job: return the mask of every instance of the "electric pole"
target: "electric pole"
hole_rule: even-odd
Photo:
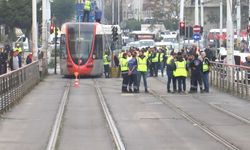
[[[179,19],[180,22],[178,23],[184,23],[185,25],[184,18],[184,0],[181,0],[180,3],[180,21]],[[179,45],[179,51],[183,46],[184,45],[180,45],[182,44],[180,43],[184,41],[183,36],[180,36]]]
[[[223,22],[223,2],[224,1],[220,0],[220,48],[223,43],[222,36]]]
[[[112,25],[116,24],[115,23],[115,10],[114,12],[115,8],[115,0],[113,0],[111,1],[112,5]]]
[[[32,0],[32,49],[33,59],[36,60],[38,59],[38,52],[37,39],[38,35],[37,37],[37,0]]]
[[[226,60],[227,58],[227,64],[234,64],[234,33],[233,28],[232,13],[232,0],[227,0],[227,55]]]
[[[200,22],[201,27],[200,27],[203,31],[201,33],[201,38],[202,46],[204,45],[203,37],[204,25],[204,1],[202,0],[200,0],[200,4],[201,10],[200,9],[201,13],[201,24]],[[202,47],[202,48],[203,48],[204,47]]]
[[[240,42],[241,41],[240,37],[241,23],[241,1],[239,0],[237,0],[237,46],[239,41]]]

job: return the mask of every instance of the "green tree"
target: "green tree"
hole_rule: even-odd
[[[9,32],[9,37],[10,39],[14,38],[14,28],[21,28],[25,35],[29,37],[31,32],[32,20],[32,1],[30,0],[8,0],[3,0],[1,4],[0,2],[0,13],[1,23],[6,25],[10,33]],[[40,18],[39,20],[41,20],[41,13],[40,14],[38,10],[38,18]],[[41,3],[38,3],[38,6],[36,7],[40,8],[41,7]]]
[[[131,31],[137,30],[141,30],[141,24],[143,24],[139,21],[134,19],[132,20],[127,20],[126,23],[126,28],[130,30]]]
[[[72,21],[74,19],[75,11],[75,0],[54,0],[54,2],[52,4],[52,13],[55,18],[55,20],[56,24],[60,26],[61,25],[65,22],[70,21]]]

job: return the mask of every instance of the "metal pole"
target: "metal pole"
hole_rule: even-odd
[[[118,5],[117,3],[118,9],[118,25],[120,25],[120,0],[118,0]]]
[[[184,22],[184,0],[181,0],[180,3],[180,22]],[[180,49],[184,46],[180,44],[182,43],[181,42],[185,40],[182,38],[184,37],[180,36],[179,45],[179,49]]]
[[[54,32],[55,36],[55,41],[54,39],[55,46],[55,50],[54,48],[55,54],[55,61],[54,59],[55,65],[54,70],[54,74],[57,74],[57,34],[58,34],[57,30],[57,26],[55,24],[54,28],[55,26],[55,32],[54,30],[55,34]]]
[[[203,27],[203,31],[204,33],[204,4],[203,0],[200,0],[200,4],[201,10],[200,9],[201,13],[201,27]],[[202,46],[204,46],[203,36],[203,32],[202,34],[201,32],[201,38]]]
[[[38,59],[37,42],[37,0],[32,0],[32,47],[33,59],[36,60]]]
[[[195,25],[199,25],[199,2],[198,1],[200,0],[196,0],[195,3]],[[197,49],[199,46],[199,41],[197,41]]]
[[[224,1],[220,0],[220,35],[222,35],[223,23],[223,2]],[[221,37],[220,40],[220,48],[223,43],[223,41]]]
[[[232,0],[227,0],[227,58],[226,56],[227,60],[227,63],[230,64],[234,64],[234,35],[233,28],[232,13]]]
[[[114,26],[115,22],[114,24],[115,18],[114,20],[115,14],[114,15],[115,12],[114,11],[115,7],[114,9],[115,5],[115,0],[113,0],[111,1],[112,5],[112,23]]]
[[[241,1],[239,0],[237,0],[237,43],[241,41],[240,37],[241,23]]]
[[[199,5],[198,0],[195,0],[195,25],[199,25]]]
[[[47,25],[47,4],[48,0],[43,0],[42,3],[42,49],[45,54],[45,60],[47,60],[47,45],[48,47],[47,43],[48,45],[47,40],[47,30],[48,32]],[[46,63],[45,63],[46,65],[48,64]]]

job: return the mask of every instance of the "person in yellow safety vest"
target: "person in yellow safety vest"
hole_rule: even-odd
[[[137,58],[137,63],[138,79],[138,93],[139,91],[141,79],[141,75],[143,78],[144,86],[146,94],[147,92],[148,94],[147,79],[147,64],[148,58],[145,56],[143,51],[141,51],[140,50],[139,55]]]
[[[89,16],[91,8],[91,4],[90,0],[85,0],[83,7],[83,22],[85,21],[85,17],[88,23],[89,21]]]
[[[127,53],[123,53],[123,55],[121,59],[120,60],[120,66],[121,74],[123,79],[122,84],[122,93],[127,93],[128,91],[127,87],[128,87],[129,80],[128,69],[129,71],[127,57]]]
[[[173,85],[173,92],[174,94],[176,91],[176,79],[173,75],[173,67],[174,69],[173,65],[174,66],[176,54],[175,55],[174,51],[171,51],[170,55],[167,55],[166,58],[166,64],[167,80],[167,92],[170,93],[172,92],[170,89],[171,81]]]
[[[106,51],[103,56],[104,73],[105,77],[105,78],[109,78],[110,76],[110,58],[109,53],[110,52]]]
[[[206,54],[207,53],[203,52],[201,54],[203,66],[203,80],[204,88],[204,92],[207,92],[208,94],[209,90],[209,68],[210,64],[209,60],[206,56]]]
[[[188,70],[187,63],[182,56],[182,53],[180,52],[178,52],[176,62],[175,60],[174,68],[174,72],[173,72],[175,77],[176,77],[178,84],[178,93],[186,93],[186,79],[188,74]]]
[[[153,70],[152,72],[152,74],[153,72],[152,77],[153,75],[157,77],[158,75],[158,70],[159,62],[158,61],[159,57],[159,53],[155,47],[154,51],[151,56],[152,60],[151,69]]]
[[[15,49],[14,47],[14,51],[18,50],[19,53],[22,53],[22,48],[21,48],[19,43],[17,43]]]

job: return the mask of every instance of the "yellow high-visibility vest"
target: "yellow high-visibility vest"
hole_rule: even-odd
[[[159,53],[157,52],[155,57],[153,59],[152,57],[152,62],[158,62]]]
[[[167,58],[166,64],[169,65],[171,64],[171,59],[172,61],[173,57],[172,55],[168,55]]]
[[[105,65],[109,65],[108,57],[109,56],[105,54],[103,57],[103,64]]]
[[[138,68],[137,66],[137,71],[143,72],[147,72],[147,57],[144,57],[143,59],[140,57],[137,58],[137,62]]]
[[[89,11],[90,11],[91,8],[91,4],[89,0],[86,0],[84,4],[84,10]]]
[[[175,77],[179,77],[182,76],[187,77],[186,62],[187,61],[181,61],[183,62],[177,61],[175,62],[176,68],[175,72],[174,70],[174,75]]]
[[[121,71],[128,71],[128,63],[127,59],[123,58],[121,58],[120,61],[120,67]]]
[[[209,68],[208,64],[205,63],[205,59],[206,60],[209,58],[205,58],[203,62],[203,72],[205,72],[209,70]]]

